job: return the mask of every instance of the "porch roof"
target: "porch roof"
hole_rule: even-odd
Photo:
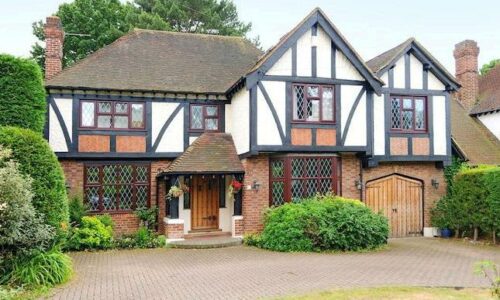
[[[231,174],[244,173],[244,168],[239,158],[231,135],[226,133],[204,133],[194,141],[186,150],[183,154],[176,158],[166,171],[162,172],[159,176],[165,175],[186,174]]]

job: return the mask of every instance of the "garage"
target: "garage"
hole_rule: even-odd
[[[390,175],[367,182],[366,187],[366,194],[365,201],[366,205],[376,212],[380,212],[389,219],[390,231],[389,237],[405,237],[421,235],[423,228],[423,185],[421,181],[403,176],[399,175]]]

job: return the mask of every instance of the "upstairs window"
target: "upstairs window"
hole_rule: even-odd
[[[220,114],[218,105],[202,105],[194,104],[190,106],[190,131],[219,131],[220,122]]]
[[[391,99],[391,130],[395,132],[426,132],[427,128],[427,102],[425,97],[399,96],[393,96]]]
[[[329,85],[294,84],[292,88],[293,90],[293,122],[335,123],[335,112],[334,91],[334,87]]]
[[[129,129],[135,130],[137,129],[145,129],[145,114],[144,103],[117,102],[101,101],[90,101],[86,100],[81,102],[80,127],[85,128],[108,129],[126,130]]]

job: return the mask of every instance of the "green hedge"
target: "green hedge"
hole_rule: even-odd
[[[54,227],[57,231],[59,237],[63,236],[68,222],[68,203],[63,172],[57,159],[47,142],[41,135],[30,130],[11,127],[0,127],[0,145],[12,150],[12,158],[19,163],[19,169],[23,174],[28,175],[33,179],[32,187],[34,195],[32,202],[36,210],[43,215],[45,223]]]
[[[38,65],[34,61],[21,58],[17,58],[11,55],[1,54],[0,57],[0,126],[13,126],[30,129],[36,132],[42,133],[44,127],[46,108],[45,90],[43,84],[43,79],[41,71]]]
[[[382,215],[374,213],[360,201],[331,196],[320,196],[297,203],[288,203],[279,207],[269,209],[265,216],[264,225],[264,230],[257,240],[251,239],[252,243],[262,248],[279,251],[319,251],[336,250],[347,251],[377,248],[387,242],[389,228],[387,219]]]

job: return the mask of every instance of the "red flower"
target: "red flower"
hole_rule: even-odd
[[[233,179],[231,184],[234,190],[239,190],[241,189],[243,185],[242,183],[238,181]]]

